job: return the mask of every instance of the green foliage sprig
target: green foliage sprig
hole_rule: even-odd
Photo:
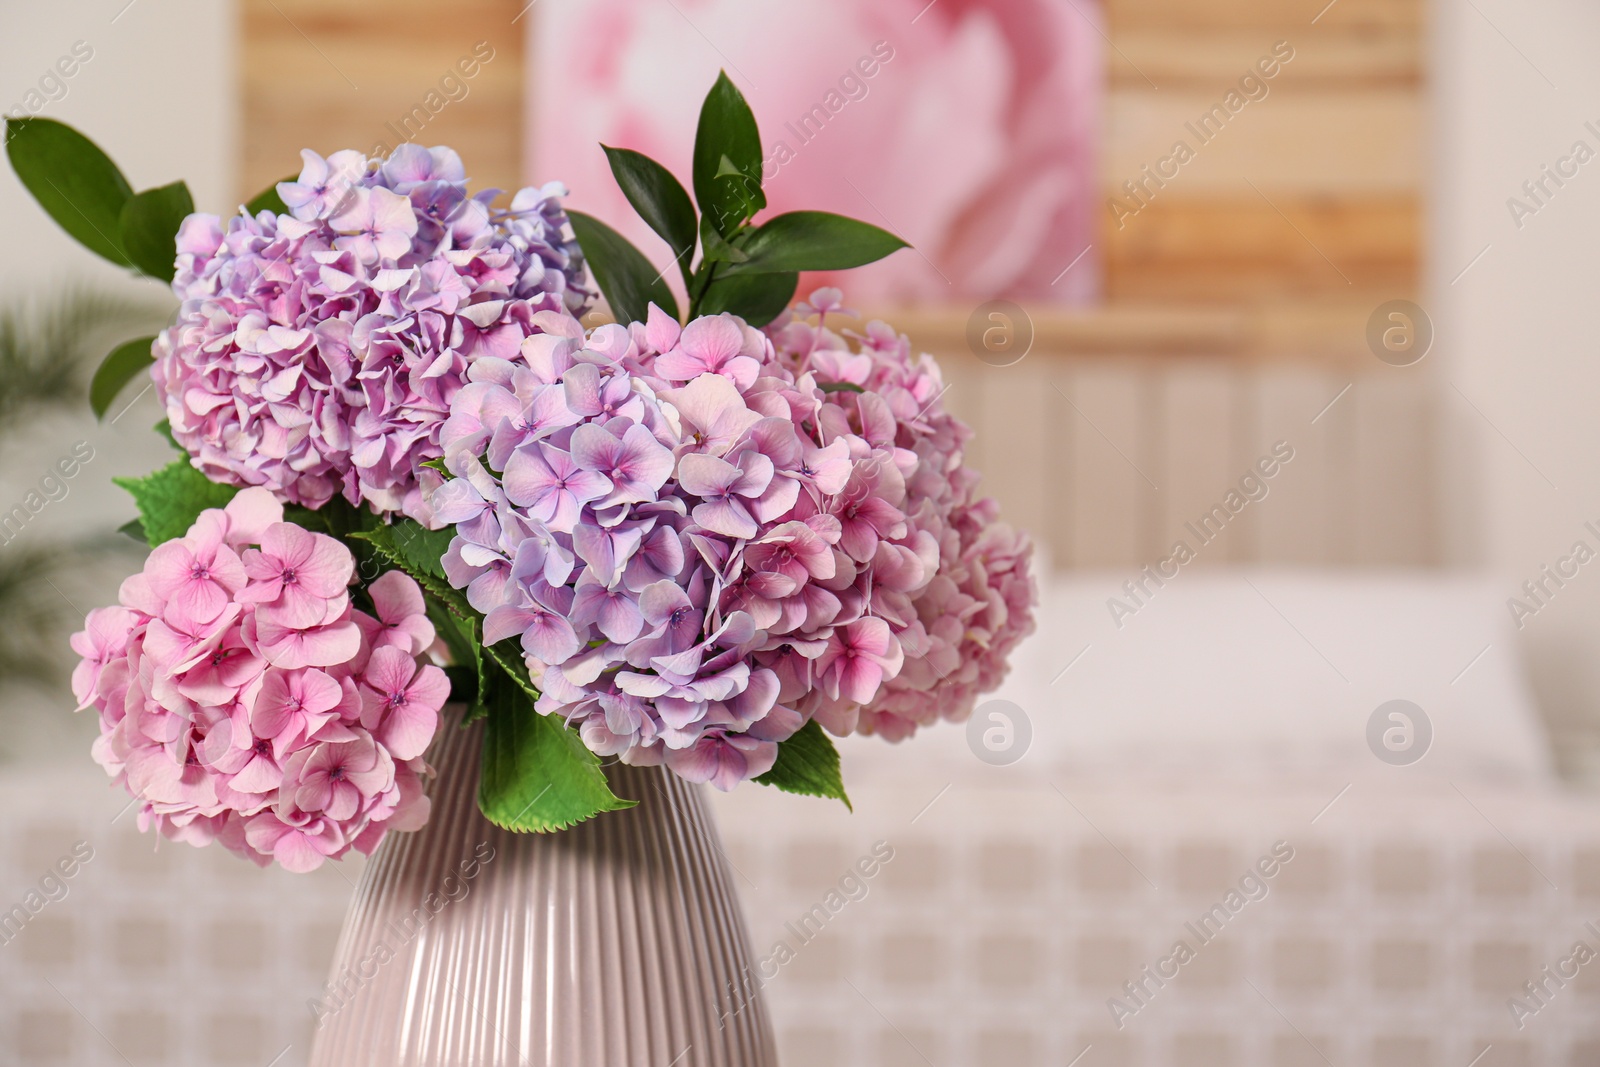
[[[744,97],[723,72],[707,96],[700,114],[693,156],[694,204],[681,183],[663,166],[638,151],[604,146],[614,177],[639,216],[668,244],[688,295],[687,317],[730,311],[755,326],[766,325],[791,302],[801,271],[845,270],[875,261],[909,245],[899,237],[868,223],[823,211],[798,211],[776,215],[758,224],[753,220],[768,204],[762,188],[762,148],[756,121]],[[643,321],[652,302],[677,318],[678,306],[663,278],[674,268],[658,271],[642,253],[599,220],[573,212],[574,230],[598,284],[619,321]],[[700,262],[690,267],[698,245]]]

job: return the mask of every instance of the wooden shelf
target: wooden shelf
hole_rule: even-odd
[[[1372,310],[1389,297],[1373,295],[1370,299],[1251,307],[1200,307],[1151,304],[1116,304],[1093,309],[1024,308],[1035,332],[1031,355],[1063,359],[1117,357],[1175,360],[1217,358],[1248,363],[1300,363],[1362,366],[1376,363],[1366,346],[1365,327]],[[863,318],[881,318],[907,334],[918,348],[942,354],[966,349],[968,324],[974,312],[970,306],[870,310]]]

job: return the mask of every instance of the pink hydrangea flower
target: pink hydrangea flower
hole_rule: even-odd
[[[419,659],[434,637],[415,581],[397,571],[381,575],[369,588],[377,618],[352,606],[354,559],[339,541],[282,521],[283,507],[265,488],[242,490],[226,508],[204,511],[185,536],[154,549],[143,571],[124,582],[118,606],[94,610],[71,644],[82,658],[73,676],[80,707],[94,707],[101,722],[94,758],[139,801],[141,827],[200,846],[215,840],[263,865],[275,860],[289,870],[307,871],[354,848],[369,853],[388,829],[415,829],[427,819],[423,756],[450,688],[442,670]]]
[[[878,613],[898,635],[905,660],[896,673],[887,674],[875,697],[856,706],[804,699],[832,733],[858,730],[898,741],[939,720],[964,721],[980,694],[996,689],[1004,678],[1012,650],[1033,630],[1037,590],[1031,570],[1032,547],[1028,538],[1000,521],[996,502],[976,496],[977,474],[963,464],[963,451],[972,431],[942,408],[944,384],[931,356],[914,356],[908,340],[884,323],[873,321],[862,334],[840,334],[789,313],[766,328],[782,358],[794,366],[810,368],[820,381],[849,382],[865,391],[828,393],[828,403],[846,411],[869,439],[894,445],[894,465],[851,472],[868,490],[841,493],[845,506],[836,513],[847,528],[852,560],[866,562],[881,579]],[[908,537],[893,537],[893,518],[876,503],[885,484],[903,484]],[[838,305],[838,290],[818,290],[810,300],[817,310]]]
[[[426,606],[420,589],[415,582],[402,572],[390,571],[384,573],[368,585],[367,591],[374,604],[374,616],[357,616],[357,621],[370,647],[374,649],[392,646],[413,657],[422,656],[433,644],[436,636],[435,627],[426,615]]]
[[[577,245],[566,235],[560,185],[519,191],[507,212],[490,208],[495,189],[469,196],[461,161],[451,149],[403,145],[386,161],[343,150],[325,159],[306,150],[300,179],[278,185],[289,215],[189,216],[179,234],[174,291],[182,303],[176,322],[157,339],[154,375],[175,437],[209,477],[228,484],[266,487],[283,501],[318,508],[337,495],[378,512],[402,512],[428,522],[422,499],[423,463],[442,455],[438,433],[472,361],[514,356],[524,339],[542,333],[541,314],[582,310],[590,298]],[[193,595],[216,597],[197,586]]]

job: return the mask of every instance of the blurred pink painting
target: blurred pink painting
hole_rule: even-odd
[[[557,175],[571,187],[570,205],[611,221],[663,268],[671,254],[631,210],[613,181],[598,142],[639,150],[661,161],[689,185],[689,150],[704,89],[723,68],[749,99],[763,134],[765,190],[773,212],[812,207],[852,215],[895,231],[915,247],[850,274],[847,296],[856,307],[877,308],[1003,297],[1075,305],[1097,298],[1101,286],[1093,204],[1104,61],[1099,8],[1090,0],[590,0],[565,0],[533,7],[527,176],[538,181]]]

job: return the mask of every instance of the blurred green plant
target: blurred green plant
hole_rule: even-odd
[[[167,311],[148,300],[133,300],[98,291],[78,290],[45,300],[15,299],[0,305],[0,467],[25,482],[30,479],[18,455],[21,443],[48,415],[80,415],[92,375],[110,344],[134,329],[150,331],[160,326]],[[0,544],[0,680],[0,689],[32,683],[59,693],[66,656],[66,636],[83,621],[70,596],[81,584],[87,564],[130,543],[108,531],[88,531],[67,538],[23,535]]]

